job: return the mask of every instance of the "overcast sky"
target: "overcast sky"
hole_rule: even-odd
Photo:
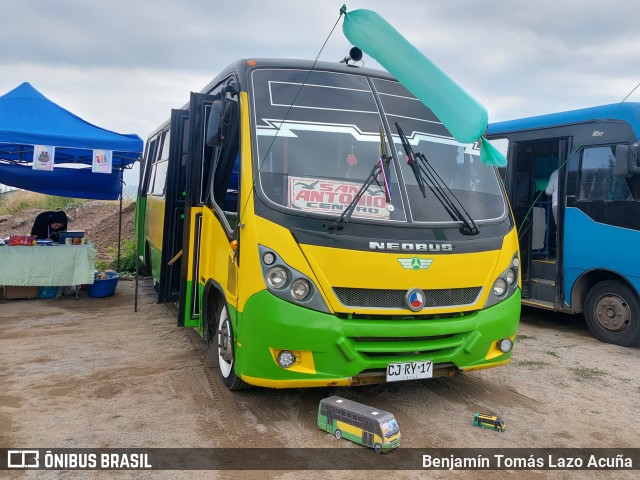
[[[26,81],[50,99],[91,123],[121,133],[136,133],[145,140],[150,132],[170,116],[170,108],[178,108],[188,101],[189,91],[200,91],[220,70],[237,58],[258,57],[315,58],[339,16],[340,1],[319,0],[0,0],[2,23],[0,30],[0,96]],[[582,0],[374,0],[346,3],[349,11],[364,7],[376,11],[426,56],[488,108],[490,122],[621,101],[640,81],[640,3],[636,0],[609,0],[597,2]],[[344,57],[351,46],[344,36],[340,21],[319,59],[334,62]],[[628,100],[640,102],[640,88]],[[365,66],[379,67],[365,55]]]

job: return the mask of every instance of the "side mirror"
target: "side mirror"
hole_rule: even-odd
[[[206,134],[206,142],[208,146],[215,147],[223,147],[228,133],[231,120],[233,107],[233,103],[227,99],[227,94],[234,96],[238,94],[238,88],[236,82],[231,82],[222,88],[222,90],[216,97],[212,103]]]
[[[215,147],[220,147],[224,145],[224,137],[222,129],[223,123],[223,115],[225,103],[224,95],[220,95],[220,98],[215,99],[212,104],[207,127],[206,136],[206,142],[208,146]]]
[[[630,147],[627,145],[617,145],[615,148],[615,162],[613,170],[614,176],[619,177],[629,177],[631,174],[630,166],[631,168],[631,162]]]

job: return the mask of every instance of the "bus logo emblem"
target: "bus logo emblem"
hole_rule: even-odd
[[[425,296],[423,291],[419,289],[415,288],[408,291],[405,297],[406,304],[409,309],[415,312],[420,311],[425,305]]]
[[[411,258],[399,258],[398,260],[401,265],[406,269],[421,270],[429,268],[433,261],[432,259],[421,259],[417,257],[413,257]]]

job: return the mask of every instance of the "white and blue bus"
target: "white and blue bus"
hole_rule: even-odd
[[[522,303],[527,305],[571,313],[584,313],[588,325],[594,336],[603,341],[624,346],[640,344],[640,176],[640,103],[625,103],[617,105],[608,105],[495,123],[488,127],[488,136],[492,141],[507,140],[508,167],[502,172],[519,230],[522,266]],[[556,218],[554,219],[551,197],[545,193],[551,176],[558,169],[558,189]]]

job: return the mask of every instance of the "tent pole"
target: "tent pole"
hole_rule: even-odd
[[[135,238],[135,256],[136,260],[135,269],[135,278],[134,301],[134,312],[138,312],[138,297],[139,277],[140,267],[141,269],[139,250],[140,250],[139,215],[140,214],[139,207],[140,193],[142,185],[143,171],[142,159],[139,157],[139,175],[138,192],[136,198],[136,216],[134,232]]]
[[[118,238],[117,261],[117,272],[120,273],[121,253],[121,241],[122,219],[123,192],[123,186],[124,182],[123,177],[123,170],[124,169],[120,168],[120,183],[119,206],[119,211],[118,234]]]

